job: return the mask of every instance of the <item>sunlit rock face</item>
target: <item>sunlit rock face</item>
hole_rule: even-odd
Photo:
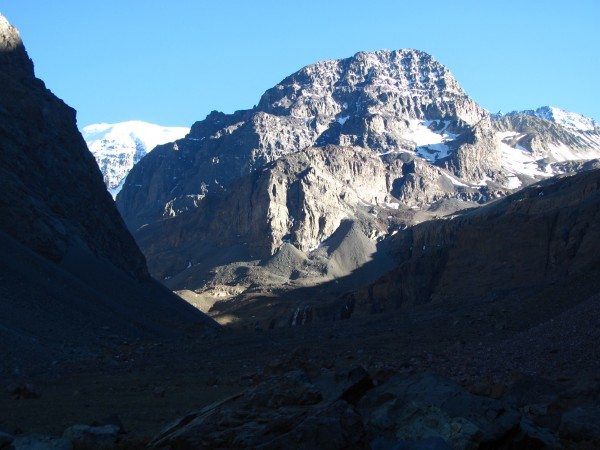
[[[600,147],[595,141],[598,132],[573,130],[543,118],[530,116],[492,117],[464,92],[448,69],[424,52],[408,49],[396,51],[360,52],[350,58],[320,62],[303,68],[265,92],[254,109],[227,114],[214,111],[193,126],[185,138],[157,147],[132,169],[116,202],[123,216],[148,259],[151,272],[173,289],[203,289],[209,286],[236,286],[236,292],[246,288],[288,282],[290,278],[319,280],[346,275],[372,259],[376,245],[390,235],[419,222],[498,199],[533,182],[566,171],[583,169],[586,163],[572,159],[592,159]],[[584,152],[574,151],[578,133],[587,133],[590,147]],[[565,147],[573,151],[567,159]]]
[[[425,53],[413,50],[359,53],[348,59],[321,62],[302,69],[265,92],[256,108],[228,115],[216,112],[209,114],[205,120],[195,123],[186,138],[160,147],[145,159],[143,165],[132,171],[117,202],[128,225],[133,229],[161,218],[175,215],[195,207],[199,198],[211,192],[221,192],[234,180],[283,156],[313,146],[332,144],[344,146],[359,146],[380,154],[399,151],[420,152],[434,162],[448,156],[451,142],[459,135],[472,132],[471,127],[481,122],[488,126],[490,116],[464,93],[447,68]],[[493,173],[487,168],[479,172]]]

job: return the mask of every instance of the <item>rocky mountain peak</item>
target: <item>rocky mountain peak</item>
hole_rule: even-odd
[[[403,49],[394,51],[382,50],[374,52],[360,52],[347,59],[322,61],[305,67],[285,79],[262,96],[258,110],[277,115],[287,115],[309,119],[319,116],[335,117],[342,127],[350,117],[384,113],[399,118],[429,120],[445,118],[459,119],[473,125],[486,117],[486,113],[470,100],[446,67],[435,60],[431,55],[417,50]]]
[[[24,75],[33,76],[33,64],[26,52],[18,30],[8,22],[6,18],[0,15],[0,66],[4,72],[12,71],[17,71]]]
[[[229,285],[250,291],[258,285],[287,282],[311,283],[351,273],[367,262],[361,255],[375,254],[373,248],[387,236],[428,218],[436,217],[502,197],[520,187],[561,172],[576,170],[568,161],[593,159],[599,155],[600,139],[594,131],[584,137],[546,119],[526,115],[494,120],[463,91],[448,69],[424,52],[407,49],[394,51],[360,52],[349,58],[324,61],[304,67],[265,92],[254,109],[227,114],[214,111],[193,126],[186,138],[157,148],[132,169],[117,200],[118,207],[148,259],[150,272],[173,288],[230,293]],[[380,262],[373,260],[369,267],[379,267]],[[548,130],[539,127],[538,121],[548,126]]]
[[[427,156],[434,163],[448,156],[450,148],[446,143],[465,133],[469,134],[477,123],[489,128],[489,114],[468,97],[448,70],[431,56],[418,50],[405,49],[394,51],[360,52],[350,58],[324,61],[304,67],[264,93],[255,109],[226,114],[214,111],[203,120],[194,124],[186,138],[151,153],[143,162],[144,168],[133,168],[116,202],[131,230],[160,218],[169,217],[196,208],[198,200],[213,192],[220,192],[237,179],[281,157],[314,146],[322,147],[327,145],[359,147],[381,154],[392,152],[409,152]],[[474,180],[484,173],[491,177],[495,169],[478,160],[473,164],[459,163],[447,167],[458,167],[461,175]],[[155,180],[151,189],[143,189],[151,180]],[[490,159],[495,164],[498,155]]]

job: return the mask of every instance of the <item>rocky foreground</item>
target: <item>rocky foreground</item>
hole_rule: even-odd
[[[518,330],[498,326],[503,307],[516,310],[517,304],[436,308],[424,307],[386,318],[374,317],[331,323],[315,323],[303,327],[265,331],[224,330],[213,335],[187,339],[174,346],[142,342],[121,342],[101,359],[89,359],[85,364],[57,365],[54,370],[3,377],[0,407],[0,429],[18,443],[34,434],[52,437],[77,448],[141,448],[151,443],[154,448],[597,448],[600,441],[598,414],[600,360],[597,345],[600,334],[600,302],[597,296],[551,315],[551,319],[536,323],[535,309],[517,311],[524,316]],[[73,436],[73,425],[80,425],[81,436]]]

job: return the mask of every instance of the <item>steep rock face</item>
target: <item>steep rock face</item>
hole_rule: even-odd
[[[578,174],[551,179],[531,186],[502,200],[450,219],[426,222],[399,233],[392,239],[399,266],[359,295],[363,302],[364,311],[379,311],[387,309],[404,308],[430,302],[463,301],[492,301],[510,297],[525,299],[538,296],[543,303],[568,292],[569,299],[573,302],[587,298],[600,288],[598,274],[600,267],[597,242],[599,238],[600,170],[595,169]],[[472,250],[476,242],[477,252]]]
[[[152,224],[139,230],[138,237],[140,244],[149,258],[152,273],[161,278],[184,271],[187,267],[211,257],[200,248],[215,245],[223,251],[229,247],[243,246],[247,258],[267,259],[277,252],[287,243],[306,254],[315,249],[338,230],[344,220],[357,223],[363,234],[375,240],[387,233],[387,228],[399,222],[392,217],[397,214],[399,205],[390,192],[392,188],[392,180],[401,176],[401,164],[386,164],[378,156],[367,150],[355,147],[326,146],[308,149],[286,156],[243,178],[225,193],[209,197],[190,213]]]
[[[486,179],[496,179],[500,172],[502,160],[498,145],[498,141],[496,135],[487,122],[485,125],[479,124],[475,127],[472,132],[465,135],[457,143],[457,148],[448,159],[445,166],[464,181],[476,183]]]
[[[157,146],[183,138],[189,132],[189,128],[181,127],[167,127],[139,121],[130,121],[114,124],[94,124],[83,127],[82,134],[90,151],[94,156],[103,175],[106,186],[114,197],[116,196],[122,187],[122,183],[133,166],[139,162],[143,157]]]
[[[322,62],[305,67],[265,93],[255,109],[227,115],[214,111],[204,120],[193,125],[187,138],[159,148],[145,159],[142,166],[134,168],[117,200],[118,207],[131,230],[164,217],[176,215],[193,208],[208,193],[221,191],[236,179],[282,156],[315,145],[361,146],[377,153],[431,151],[433,161],[438,159],[442,148],[449,150],[443,142],[455,140],[459,135],[467,136],[474,133],[473,126],[481,122],[481,127],[489,127],[488,114],[467,96],[446,68],[427,54],[413,50],[360,53],[349,59]],[[482,170],[468,168],[475,173],[489,172],[490,161]],[[481,161],[477,160],[470,165],[478,166]]]

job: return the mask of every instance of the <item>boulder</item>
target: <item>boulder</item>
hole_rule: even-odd
[[[575,441],[596,440],[600,440],[600,406],[585,406],[572,409],[563,414],[559,430],[561,438]]]
[[[120,429],[117,425],[109,424],[101,426],[74,425],[66,429],[63,434],[64,438],[71,440],[76,447],[92,450],[110,449],[113,448],[119,439]]]
[[[73,444],[69,439],[35,434],[32,435],[16,436],[12,442],[12,448],[15,450],[73,450]]]
[[[250,448],[273,449],[286,448],[307,449],[368,449],[365,431],[360,417],[353,406],[339,396],[361,382],[363,377],[349,374],[341,384],[346,387],[339,390],[337,395],[327,395],[332,400],[325,400],[323,394],[310,380],[304,371],[296,370],[286,374],[267,377],[263,382],[239,394],[181,418],[168,427],[150,443],[150,448],[173,448],[178,446],[199,449],[222,448]],[[354,384],[347,385],[346,380],[357,380]]]
[[[9,447],[13,440],[14,439],[12,435],[0,431],[0,449],[4,449]]]
[[[513,431],[518,428],[521,416],[518,411],[505,403],[494,399],[473,395],[453,382],[430,373],[411,376],[397,376],[368,392],[358,404],[358,408],[371,439],[379,438],[392,442],[418,442],[428,438],[442,439],[453,448],[477,448],[482,444],[499,441]]]

